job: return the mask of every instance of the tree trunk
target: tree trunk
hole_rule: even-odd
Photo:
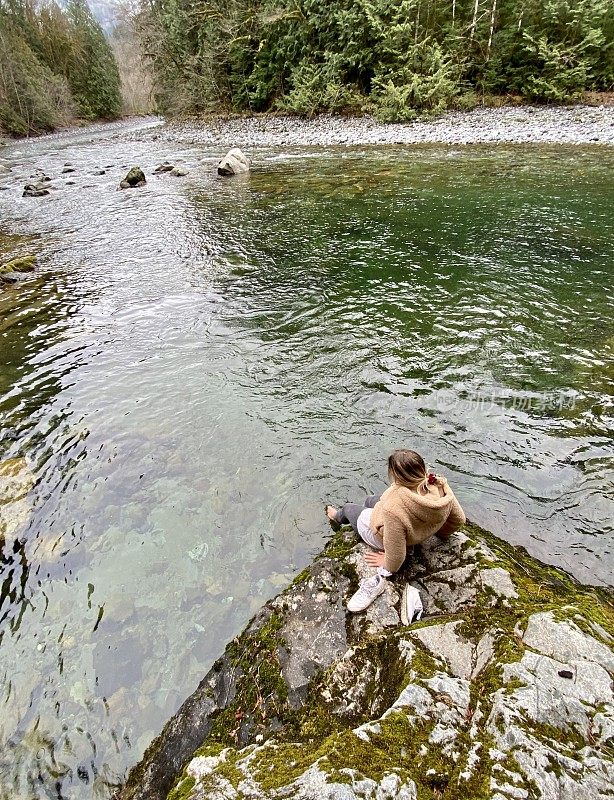
[[[477,22],[477,18],[478,10],[479,0],[475,0],[472,22],[470,32],[470,39],[471,41],[474,37]]]
[[[487,47],[486,59],[487,61],[490,57],[491,48],[494,30],[497,0],[493,0],[491,12],[490,25],[488,44]]]

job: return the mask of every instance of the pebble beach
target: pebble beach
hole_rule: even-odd
[[[479,108],[468,112],[451,112],[434,119],[401,124],[381,123],[369,116],[351,117],[323,115],[308,119],[286,116],[213,116],[195,120],[170,122],[161,129],[151,130],[151,135],[164,140],[203,145],[213,144],[246,147],[369,145],[439,143],[452,145],[497,143],[524,144],[614,145],[614,105],[591,106]]]

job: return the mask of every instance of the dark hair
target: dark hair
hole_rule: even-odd
[[[423,459],[417,452],[407,449],[397,449],[388,457],[388,470],[389,478],[398,484],[411,489],[417,489],[422,483],[426,484],[428,477],[426,465]]]

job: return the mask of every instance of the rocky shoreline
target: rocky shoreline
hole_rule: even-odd
[[[283,798],[302,800],[424,800],[428,798],[502,800],[574,798],[601,800],[612,796],[614,731],[614,650],[614,608],[607,592],[577,584],[565,573],[537,562],[521,548],[514,548],[471,524],[444,543],[435,538],[418,548],[412,561],[365,613],[352,615],[344,609],[348,598],[365,572],[364,549],[351,532],[341,531],[306,571],[258,613],[225,652],[151,746],[117,795],[120,800],[223,800]],[[406,581],[419,589],[425,608],[425,619],[403,627],[398,612],[401,590]]]
[[[450,145],[503,143],[514,144],[529,144],[614,145],[614,105],[579,106],[545,107],[522,106],[518,107],[480,108],[467,112],[450,112],[435,119],[402,124],[383,124],[368,116],[350,117],[323,115],[309,119],[287,116],[264,115],[250,117],[240,116],[232,117],[215,116],[189,121],[171,121],[161,128],[151,129],[149,135],[166,141],[208,145],[254,147],[413,144],[441,143]]]

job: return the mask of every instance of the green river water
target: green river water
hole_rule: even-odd
[[[127,124],[13,144],[0,149],[14,169],[0,194],[0,261],[12,253],[37,252],[40,270],[31,281],[0,291],[0,460],[22,459],[34,481],[22,527],[0,543],[0,799],[105,798],[251,615],[310,561],[329,535],[322,506],[384,489],[386,455],[396,446],[414,447],[449,480],[471,519],[588,583],[612,584],[612,427],[614,227],[614,150],[601,147],[441,146],[254,150],[251,176],[216,181],[211,168],[224,149],[172,145],[149,128]],[[37,166],[53,177],[57,188],[48,198],[22,198],[20,188]],[[118,193],[115,186],[134,162],[148,173],[147,187]],[[184,158],[191,171],[185,179],[149,174],[164,159]],[[65,162],[73,162],[76,173],[61,174]]]

